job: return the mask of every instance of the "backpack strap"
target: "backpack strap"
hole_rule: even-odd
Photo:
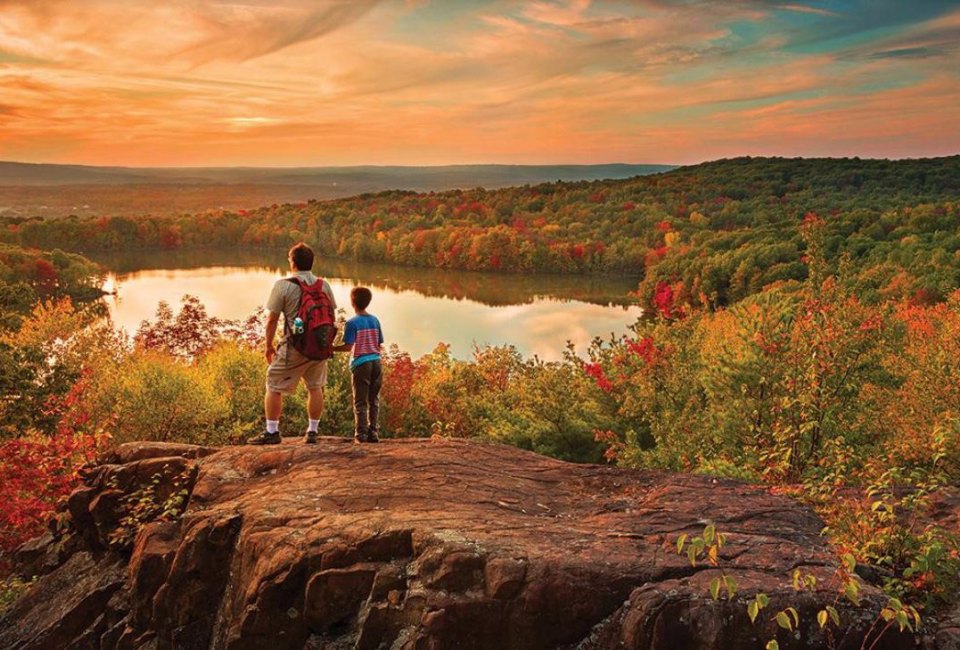
[[[298,276],[289,277],[284,279],[301,289],[300,297],[298,298],[298,302],[296,312],[299,313],[300,309],[300,304],[302,301],[304,288],[309,285],[306,285]],[[284,314],[284,330],[285,338],[290,338],[293,334],[291,323],[289,323],[286,314]]]
[[[310,287],[314,287],[318,285],[322,290],[324,279],[317,277],[315,283],[307,285],[301,278],[295,276],[293,277],[284,278],[288,281],[298,286],[303,290],[304,290]]]

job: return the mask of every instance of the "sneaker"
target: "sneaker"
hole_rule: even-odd
[[[368,435],[363,433],[358,433],[354,435],[354,443],[366,443],[370,441]]]
[[[367,442],[372,443],[378,443],[381,441],[380,440],[377,433],[375,432],[370,432],[367,437]]]
[[[247,439],[247,444],[256,445],[279,444],[281,443],[281,437],[279,432],[275,433],[270,433],[265,431],[257,436]]]
[[[303,440],[304,444],[316,444],[318,440],[318,435],[316,431],[307,431]]]

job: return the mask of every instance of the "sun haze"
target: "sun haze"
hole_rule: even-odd
[[[687,162],[737,155],[916,157],[949,154],[960,148],[960,4],[941,0],[865,0],[806,2],[669,0],[530,2],[492,1],[183,0],[0,0],[0,160],[136,165],[338,165],[365,164]]]

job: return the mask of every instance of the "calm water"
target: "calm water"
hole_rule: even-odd
[[[452,354],[462,359],[470,356],[475,345],[514,345],[526,356],[535,355],[547,360],[560,359],[568,340],[583,352],[593,338],[624,334],[642,311],[628,296],[638,280],[629,278],[517,275],[443,271],[318,260],[313,271],[330,282],[339,306],[346,308],[349,317],[349,292],[354,286],[366,285],[375,292],[370,311],[380,317],[387,341],[416,356],[432,351],[440,341],[451,345]],[[161,300],[176,308],[184,294],[196,295],[212,315],[231,319],[244,318],[263,305],[274,281],[285,275],[285,253],[204,251],[200,252],[93,257],[110,269],[105,289],[117,292],[106,298],[114,323],[133,334],[143,319],[152,319]]]

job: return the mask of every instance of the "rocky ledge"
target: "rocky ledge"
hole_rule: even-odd
[[[326,437],[318,444],[213,449],[152,443],[123,445],[86,474],[85,486],[73,493],[54,531],[19,551],[26,570],[41,576],[0,623],[0,649],[96,648],[101,649],[286,649],[575,648],[583,650],[694,648],[755,649],[776,637],[780,648],[861,648],[882,603],[880,592],[864,584],[860,609],[839,605],[835,557],[820,535],[822,523],[808,508],[756,486],[705,477],[569,464],[508,447],[455,440],[408,440],[361,446]],[[727,536],[716,568],[676,553],[677,537],[700,535],[709,521]],[[721,571],[737,580],[736,597],[711,599],[710,583]],[[777,627],[772,615],[790,605],[799,611],[800,625],[793,633]],[[828,603],[840,608],[841,626],[820,629],[815,616]],[[752,625],[744,606],[759,591],[772,600]],[[914,639],[888,632],[872,648],[914,648]],[[795,591],[791,576],[797,568],[818,578],[816,589]],[[159,519],[138,525],[146,514]],[[164,503],[159,515],[149,503]]]

